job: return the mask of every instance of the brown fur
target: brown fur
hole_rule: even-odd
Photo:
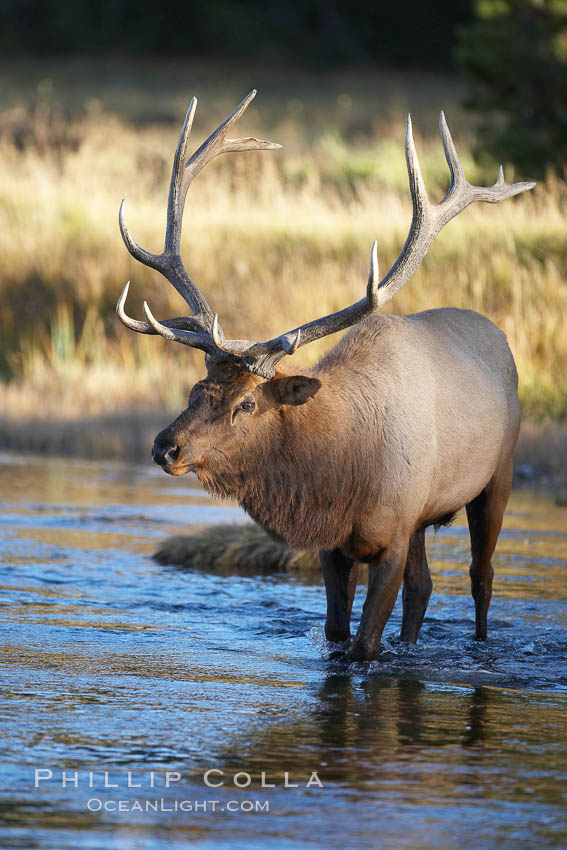
[[[477,637],[484,638],[492,577],[490,559],[497,539],[511,483],[513,453],[519,426],[516,370],[504,334],[484,317],[471,311],[448,308],[401,317],[376,313],[353,328],[315,367],[297,379],[303,389],[292,397],[283,371],[267,381],[227,360],[210,363],[207,378],[194,386],[187,409],[155,439],[154,456],[172,475],[194,470],[205,488],[215,495],[235,498],[264,529],[290,547],[322,550],[329,609],[326,629],[335,639],[346,638],[354,585],[343,580],[354,561],[370,563],[368,596],[352,652],[354,658],[375,658],[381,634],[406,571],[407,585],[416,587],[416,601],[409,600],[402,633],[416,638],[424,611],[419,588],[427,586],[427,564],[423,547],[410,541],[427,526],[445,521],[446,517],[467,504],[473,549],[471,576],[477,615]],[[238,408],[246,398],[257,405],[252,414]]]

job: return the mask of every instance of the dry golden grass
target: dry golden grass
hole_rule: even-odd
[[[180,408],[191,383],[203,372],[202,356],[156,338],[136,335],[119,326],[112,309],[125,280],[132,279],[129,311],[139,318],[144,297],[159,317],[184,314],[184,304],[167,283],[129,258],[118,233],[117,212],[121,197],[127,196],[127,221],[136,240],[149,249],[158,250],[162,241],[170,163],[179,127],[170,122],[137,124],[106,111],[96,101],[67,121],[53,107],[53,97],[45,89],[34,107],[11,103],[0,117],[0,363],[5,379],[0,384],[0,408],[4,419],[77,419],[139,408]],[[285,100],[280,92],[267,97],[267,119],[261,123],[262,101],[241,120],[241,131],[289,143],[289,151],[220,157],[204,171],[189,192],[182,252],[188,269],[220,316],[226,334],[263,339],[359,299],[364,291],[371,243],[377,237],[382,269],[393,262],[405,239],[412,215],[403,156],[403,97],[369,121],[369,91],[351,80],[349,94],[337,87],[325,95],[326,110],[312,118],[312,92],[303,101],[295,95]],[[508,335],[520,372],[520,393],[526,414],[533,418],[563,418],[567,412],[566,259],[565,184],[551,178],[532,193],[499,206],[477,205],[467,210],[438,237],[421,269],[390,306],[400,314],[443,305],[468,306],[492,317]],[[426,116],[426,135],[416,137],[431,195],[441,197],[448,181],[440,140]],[[220,83],[207,92],[208,105],[198,111],[194,133],[196,146],[233,105]],[[458,145],[470,179],[485,179],[469,156],[465,123],[456,107]],[[360,133],[342,116],[360,101],[367,119]],[[302,350],[297,362],[313,362],[335,338]],[[322,130],[327,116],[333,117],[329,131]]]

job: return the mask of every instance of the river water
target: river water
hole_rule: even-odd
[[[541,493],[514,492],[494,562],[496,577],[487,644],[473,641],[473,607],[468,588],[468,539],[463,517],[427,541],[435,589],[419,643],[411,648],[397,642],[401,611],[398,604],[385,632],[382,659],[367,666],[334,660],[323,637],[324,593],[319,574],[225,575],[159,566],[149,557],[162,538],[216,522],[246,521],[236,506],[211,501],[192,478],[171,479],[147,462],[138,466],[4,455],[0,457],[0,647],[2,686],[0,705],[0,848],[128,850],[192,847],[261,848],[534,848],[567,846],[567,667],[567,512]],[[363,596],[361,587],[353,616],[359,615]]]

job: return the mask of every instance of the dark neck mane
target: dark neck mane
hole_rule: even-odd
[[[353,493],[360,493],[361,475],[356,463],[357,453],[352,452],[352,423],[345,423],[337,434],[337,417],[329,414],[322,392],[304,405],[275,411],[265,429],[260,430],[252,452],[249,447],[228,468],[222,458],[198,473],[200,481],[207,490],[217,496],[237,500],[250,516],[269,533],[296,548],[334,548],[342,544],[352,529],[354,509]]]

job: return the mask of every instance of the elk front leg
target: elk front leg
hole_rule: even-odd
[[[357,580],[358,564],[337,549],[332,551],[320,551],[319,555],[325,583],[327,602],[327,614],[325,628],[325,637],[332,642],[341,642],[347,640],[350,636],[350,621]]]
[[[371,661],[377,657],[383,630],[395,603],[402,580],[407,556],[409,540],[397,541],[381,551],[374,562],[369,565],[368,589],[358,630],[351,649],[351,659],[358,661]]]

